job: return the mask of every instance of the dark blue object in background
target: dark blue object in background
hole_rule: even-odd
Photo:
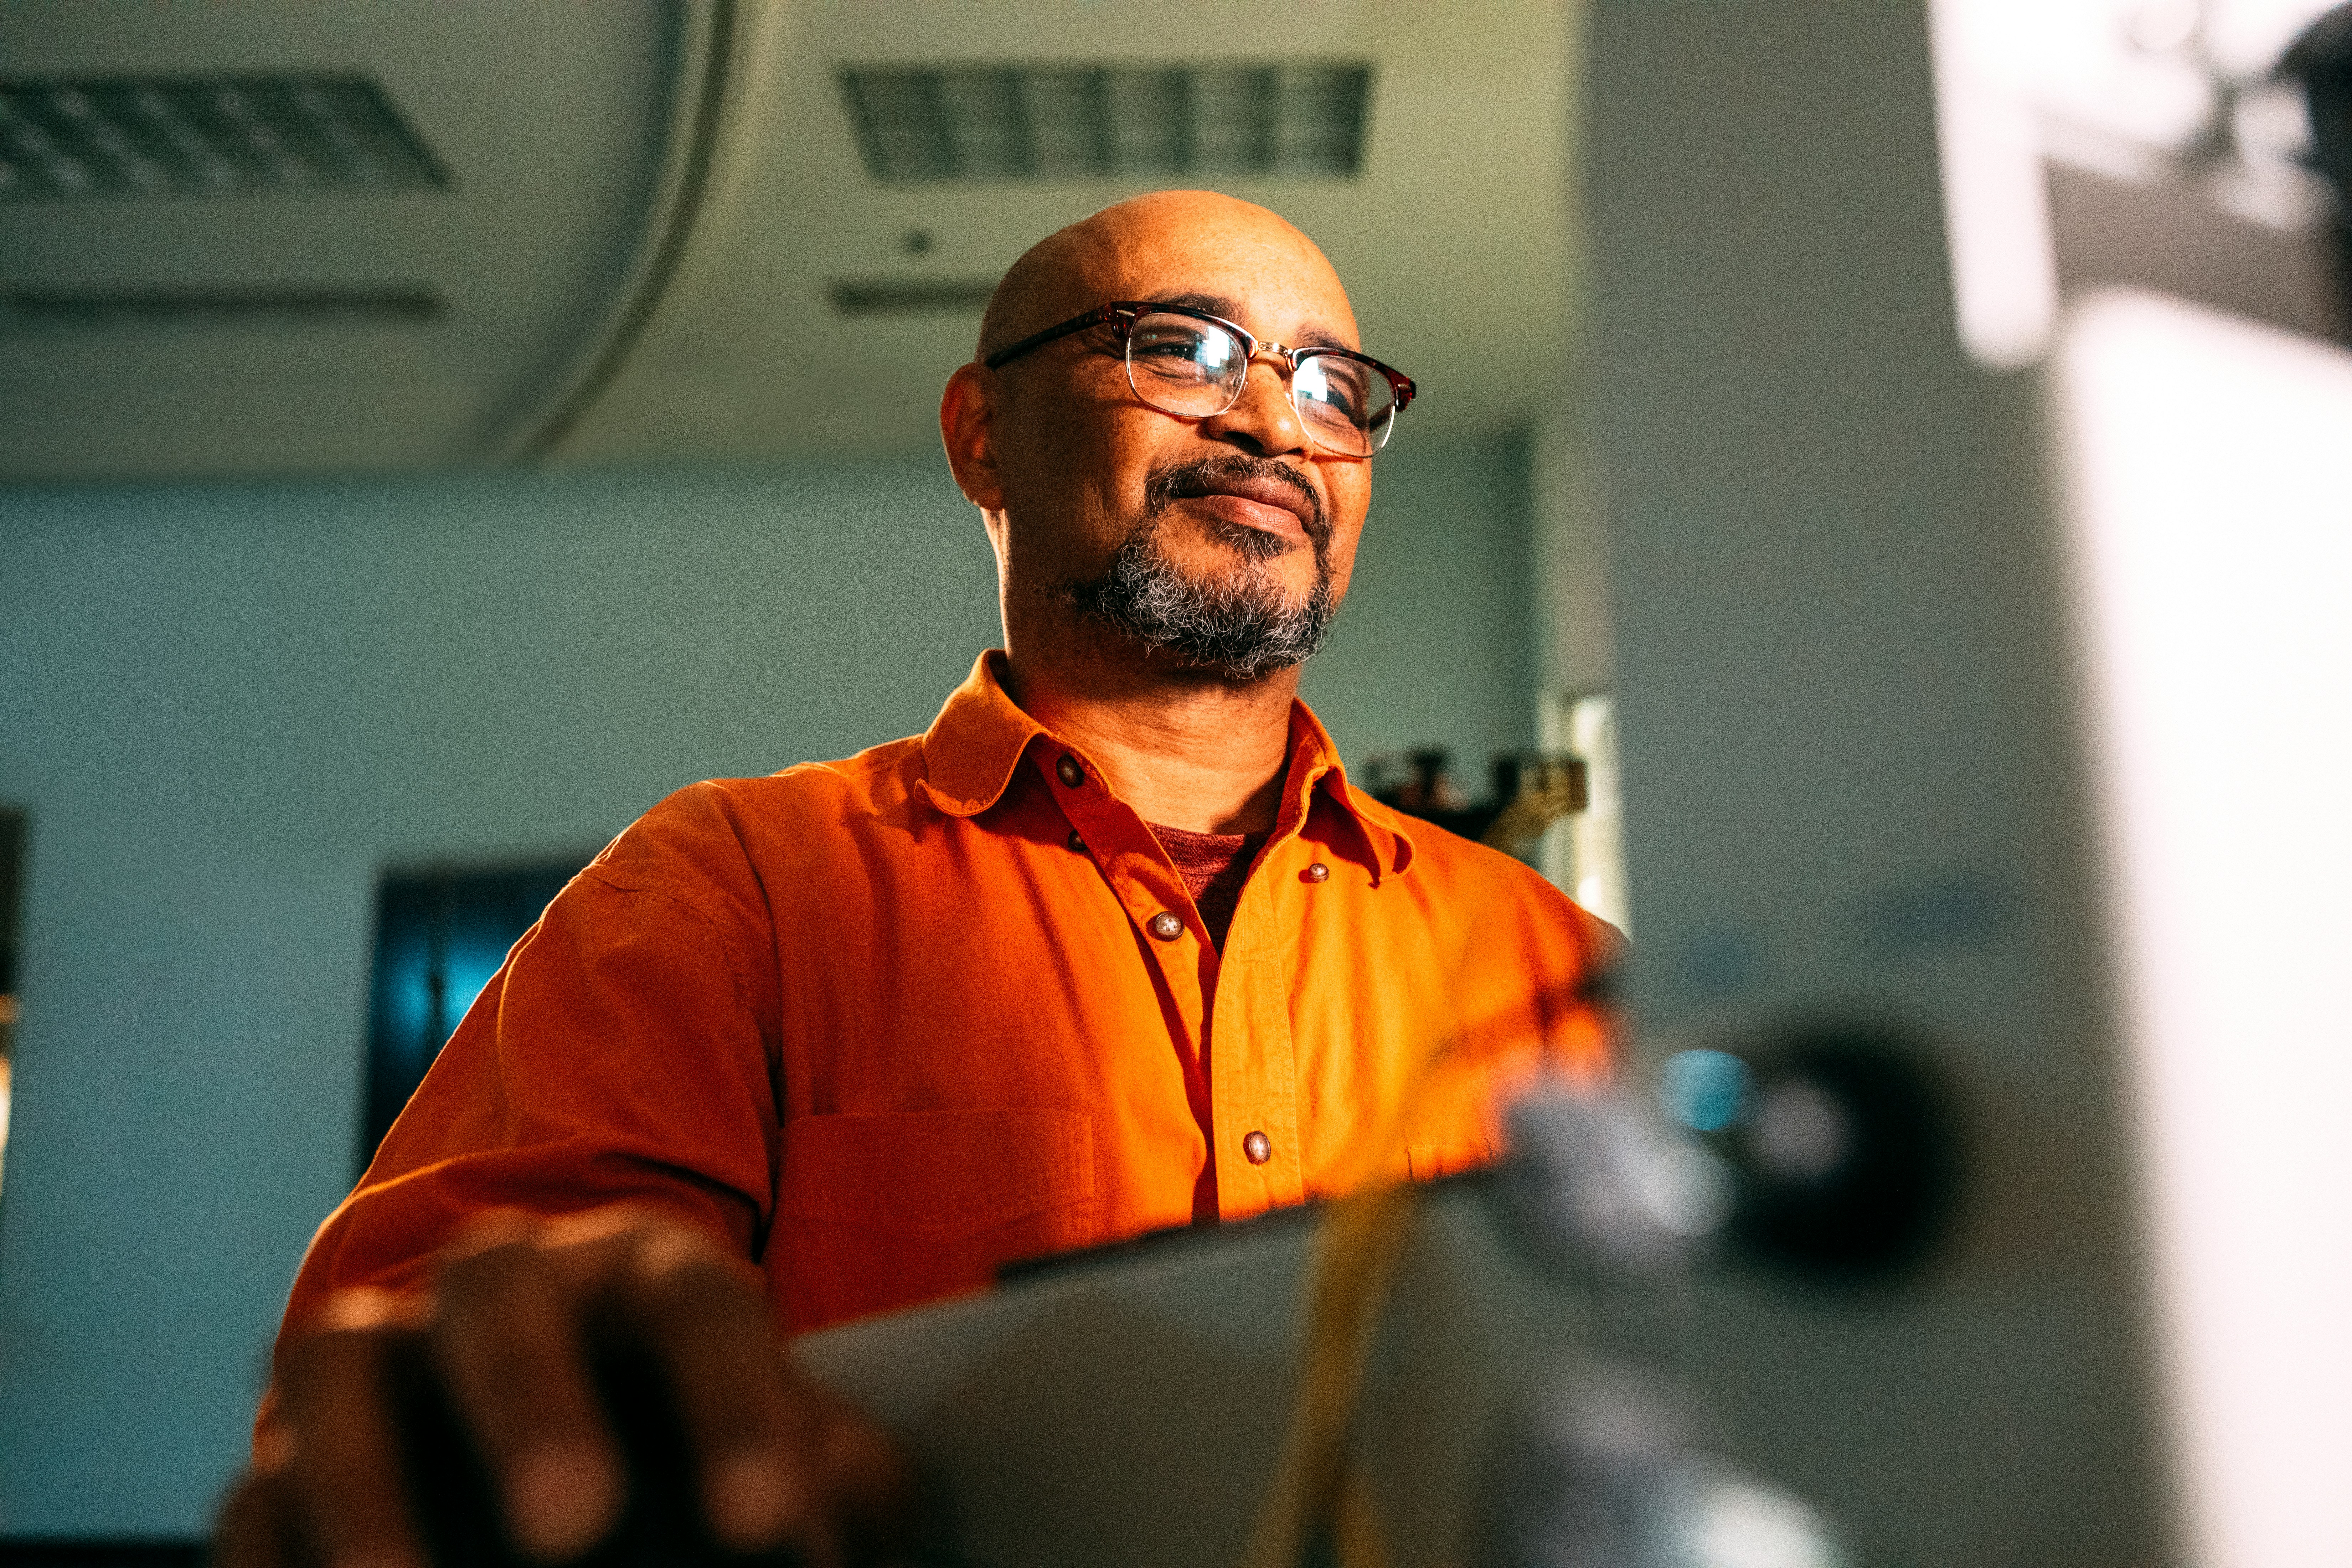
[[[390,1126],[418,1086],[438,1052],[513,945],[589,857],[539,866],[470,871],[446,868],[386,875],[380,885],[372,972],[364,1103],[356,1167],[363,1172]]]

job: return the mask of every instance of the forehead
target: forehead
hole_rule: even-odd
[[[1259,338],[1292,345],[1359,346],[1357,326],[1344,288],[1323,255],[1299,232],[1270,217],[1213,214],[1138,220],[1115,226],[1087,248],[1077,282],[1087,297],[1073,300],[1072,313],[1116,299],[1188,304],[1234,321]]]

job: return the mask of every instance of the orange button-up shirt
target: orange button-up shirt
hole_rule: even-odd
[[[1394,1120],[1417,1063],[1444,1040],[1496,1065],[1541,1051],[1574,1068],[1597,1066],[1606,1047],[1586,991],[1614,935],[1517,861],[1392,813],[1352,788],[1321,725],[1296,704],[1281,806],[1218,952],[1166,852],[1081,749],[1058,741],[1007,698],[987,654],[925,733],[839,761],[685,788],[635,824],[556,897],[467,1013],[356,1189],[320,1227],[299,1275],[287,1321],[298,1323],[339,1287],[413,1288],[466,1215],[499,1205],[555,1215],[625,1200],[667,1210],[762,1266],[781,1322],[796,1331],[980,1285],[1009,1260],[1304,1201],[1342,1184],[1366,1160],[1425,1175],[1485,1161],[1493,1148],[1487,1072],[1463,1076]]]

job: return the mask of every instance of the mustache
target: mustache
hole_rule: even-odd
[[[1270,481],[1294,491],[1306,502],[1309,511],[1302,526],[1318,553],[1328,545],[1330,529],[1323,500],[1317,489],[1290,466],[1276,459],[1234,453],[1168,465],[1153,470],[1146,479],[1147,516],[1157,516],[1177,500],[1221,492],[1223,486],[1250,480]]]

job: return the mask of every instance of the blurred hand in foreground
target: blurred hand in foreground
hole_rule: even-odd
[[[555,1563],[583,1556],[611,1538],[647,1481],[646,1402],[614,1398],[616,1363],[646,1369],[656,1423],[672,1428],[649,1451],[676,1467],[684,1516],[723,1554],[788,1551],[813,1568],[869,1561],[898,1542],[912,1511],[911,1470],[880,1429],[797,1370],[771,1314],[759,1273],[698,1232],[638,1210],[612,1209],[554,1221],[508,1214],[484,1215],[438,1263],[431,1289],[421,1297],[350,1290],[280,1347],[272,1394],[257,1434],[255,1465],[233,1490],[220,1518],[214,1559],[223,1568],[434,1568],[434,1538],[467,1488],[434,1482],[432,1475],[477,1478],[478,1528],[527,1561]],[[442,1413],[437,1439],[419,1409]],[[479,1465],[453,1458],[440,1449],[470,1450]]]

